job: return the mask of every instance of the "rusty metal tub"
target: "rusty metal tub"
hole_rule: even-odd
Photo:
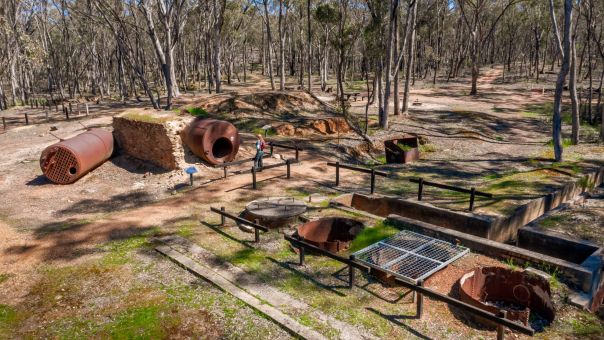
[[[348,249],[352,240],[364,229],[364,224],[359,221],[346,218],[334,217],[332,218],[325,218],[305,223],[297,228],[297,235],[303,238],[305,241],[318,247],[329,251],[333,253],[337,253]]]
[[[528,327],[530,314],[532,310],[548,324],[552,322],[555,316],[555,311],[552,303],[549,282],[544,278],[535,274],[498,267],[479,267],[461,277],[459,281],[461,300],[477,307],[496,314],[503,310],[507,312],[506,319],[520,322]],[[494,324],[480,318],[479,321],[485,325],[494,326]]]

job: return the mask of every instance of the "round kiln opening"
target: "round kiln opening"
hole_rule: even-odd
[[[496,314],[503,310],[507,312],[506,318],[513,321],[519,321],[526,326],[530,326],[537,331],[541,331],[555,319],[555,311],[551,299],[550,283],[544,278],[535,274],[496,267],[482,267],[465,274],[459,279],[461,300],[480,308]],[[494,324],[481,318],[476,320],[488,326],[494,326]]]
[[[301,237],[307,242],[316,246],[334,253],[340,252],[348,249],[352,240],[363,230],[365,226],[362,222],[356,220],[345,218],[334,217],[332,218],[324,218],[306,223],[298,227],[297,231],[297,235]]]
[[[233,145],[229,139],[225,137],[221,137],[216,140],[215,141],[212,146],[212,154],[215,159],[220,159],[225,157],[229,155],[233,152]]]

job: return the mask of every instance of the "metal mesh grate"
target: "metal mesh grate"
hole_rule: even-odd
[[[469,252],[468,248],[456,245],[430,237],[406,230],[400,232],[393,236],[354,253],[355,259],[372,268],[386,272],[411,283],[415,283],[428,277],[437,271]]]
[[[71,151],[62,147],[58,147],[56,152],[50,152],[46,161],[49,166],[44,171],[46,176],[54,182],[61,184],[68,184],[72,182],[74,176],[77,172],[78,168],[78,163],[76,158]]]

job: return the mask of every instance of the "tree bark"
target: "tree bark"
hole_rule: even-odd
[[[404,115],[408,115],[408,107],[410,87],[411,73],[413,67],[415,50],[414,52],[415,40],[416,27],[417,7],[417,2],[420,0],[417,0],[413,7],[411,14],[411,17],[409,25],[409,43],[407,57],[407,64],[405,70],[405,80],[403,96],[402,108],[401,110]]]
[[[564,85],[569,69],[571,49],[571,28],[573,5],[573,0],[564,0],[564,36],[562,41],[556,20],[555,10],[553,0],[549,0],[550,10],[550,15],[553,27],[554,35],[557,43],[558,51],[562,56],[562,62],[556,83],[555,91],[554,108],[552,119],[552,134],[553,140],[555,161],[560,162],[563,160],[563,152],[561,126],[562,97]]]

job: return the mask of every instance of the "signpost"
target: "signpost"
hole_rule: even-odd
[[[193,174],[197,173],[199,171],[193,166],[186,168],[185,171],[190,177],[190,186],[193,186]]]

